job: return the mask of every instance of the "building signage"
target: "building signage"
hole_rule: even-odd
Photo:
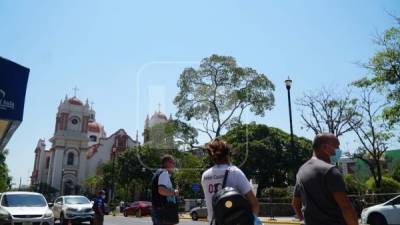
[[[26,90],[29,72],[29,69],[8,60],[0,57],[0,119],[3,119],[17,121],[22,121]]]

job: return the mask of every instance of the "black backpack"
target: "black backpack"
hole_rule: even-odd
[[[238,191],[234,188],[230,187],[226,187],[226,180],[229,172],[229,168],[225,171],[225,175],[223,180],[222,189],[215,194],[212,199],[213,211],[213,218],[210,225],[215,218],[216,225],[254,225],[254,217],[249,203],[245,196],[244,196]]]

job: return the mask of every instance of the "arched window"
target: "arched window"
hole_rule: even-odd
[[[95,135],[91,135],[89,138],[91,142],[96,142],[97,141],[97,137]]]
[[[73,165],[74,163],[74,155],[71,151],[70,153],[68,153],[67,161],[67,165]]]

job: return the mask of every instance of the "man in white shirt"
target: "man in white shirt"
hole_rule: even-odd
[[[154,225],[162,225],[161,219],[162,207],[168,202],[172,202],[176,203],[176,198],[174,197],[179,195],[178,190],[173,189],[172,183],[170,177],[173,172],[175,168],[174,158],[170,155],[164,155],[161,161],[162,167],[158,170],[153,178],[152,191],[152,219]]]
[[[229,156],[230,150],[226,142],[219,138],[215,138],[209,143],[207,147],[208,153],[211,159],[215,164],[215,165],[203,173],[201,181],[205,197],[208,214],[208,220],[211,221],[213,217],[212,197],[217,191],[221,189],[225,173],[225,172],[229,167],[229,173],[226,182],[226,187],[233,187],[246,197],[251,207],[253,213],[256,215],[259,213],[259,204],[254,194],[250,183],[242,171],[237,167],[230,164]]]

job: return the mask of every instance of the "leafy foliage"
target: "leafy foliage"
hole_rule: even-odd
[[[274,186],[275,187],[284,187],[295,184],[295,176],[299,167],[311,156],[311,141],[300,137],[294,137],[294,150],[290,150],[290,135],[277,128],[267,127],[269,126],[254,123],[239,125],[229,131],[225,136],[226,140],[231,145],[233,162],[236,165],[241,166],[241,168],[248,178],[252,178],[256,180],[258,184],[258,193],[266,187]]]
[[[371,191],[375,193],[395,193],[400,192],[400,182],[397,181],[390,177],[384,176],[383,175],[381,186],[379,187],[376,186],[373,177],[370,178],[366,183],[366,185],[369,191]]]
[[[174,103],[178,109],[177,116],[188,121],[192,119],[198,120],[202,122],[203,128],[198,128],[198,130],[205,133],[211,138],[219,136],[223,130],[237,123],[241,123],[241,117],[244,111],[248,109],[257,115],[264,116],[266,110],[270,110],[274,103],[274,95],[273,97],[274,86],[270,80],[264,75],[249,67],[239,67],[233,57],[226,56],[213,55],[203,59],[198,69],[190,68],[186,68],[182,73],[178,82],[179,92],[175,98]]]
[[[199,193],[195,194],[192,189],[192,184],[201,184],[201,177],[203,170],[202,163],[201,159],[189,153],[181,153],[178,160],[178,164],[179,168],[173,175],[176,186],[179,188],[180,194],[186,198],[194,198],[194,197],[198,198],[202,196],[203,192],[202,193],[201,189]]]
[[[366,185],[363,183],[359,181],[351,174],[347,174],[343,176],[343,177],[346,187],[347,193],[352,194],[358,194],[365,193],[366,189]]]
[[[6,149],[2,150],[0,150],[0,192],[6,191],[7,190],[11,188],[11,177],[9,177],[8,173],[9,171],[6,162],[6,155],[8,154],[8,150]]]
[[[149,128],[145,131],[149,136],[150,141],[146,144],[153,148],[158,149],[179,149],[184,151],[192,148],[198,143],[197,138],[198,134],[197,130],[188,124],[183,122],[179,120],[173,120],[171,119],[166,122],[157,124]]]
[[[89,194],[93,196],[96,195],[96,191],[100,189],[102,185],[103,181],[102,177],[98,176],[95,174],[90,174],[83,182],[83,183],[85,186],[87,194]]]
[[[387,98],[391,104],[386,106],[383,112],[383,116],[389,121],[390,125],[392,125],[400,122],[400,45],[400,18],[397,18],[397,22],[396,26],[389,28],[382,34],[377,36],[374,41],[380,49],[370,58],[369,62],[361,65],[369,71],[372,77],[365,77],[353,83],[355,86],[362,87],[373,86],[378,88],[380,92],[385,93]]]

